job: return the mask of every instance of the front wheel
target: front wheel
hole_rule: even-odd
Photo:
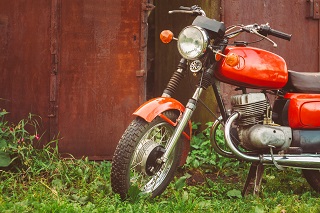
[[[320,171],[318,170],[302,170],[303,173],[305,178],[309,184],[315,191],[319,193],[320,191]]]
[[[148,123],[143,118],[138,117],[133,120],[124,133],[118,144],[113,157],[111,173],[111,185],[114,192],[119,194],[122,199],[127,198],[130,187],[137,186],[142,192],[149,193],[154,197],[162,193],[173,178],[174,177],[174,173],[179,164],[182,150],[182,141],[180,137],[174,150],[165,163],[161,163],[159,159],[163,154],[174,131],[174,127],[159,117],[156,117],[152,122]],[[171,110],[165,112],[164,115],[174,122],[178,119],[178,114]]]

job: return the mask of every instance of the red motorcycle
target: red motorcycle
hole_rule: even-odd
[[[231,43],[231,39],[242,33],[250,33],[270,42],[276,47],[276,43],[266,36],[270,35],[290,41],[291,35],[272,29],[268,24],[262,25],[254,24],[245,26],[239,25],[226,28],[223,22],[207,18],[204,11],[198,6],[184,7],[168,13],[185,13],[196,15],[192,25],[185,27],[176,39],[168,29],[160,34],[161,40],[166,43],[176,40],[179,53],[183,56],[178,65],[161,97],[147,101],[134,112],[135,118],[125,131],[114,153],[111,174],[111,181],[113,192],[120,194],[121,198],[127,198],[130,187],[135,186],[154,197],[162,193],[172,179],[178,166],[184,163],[189,147],[189,142],[191,135],[191,124],[190,119],[199,101],[202,92],[212,85],[221,115],[213,124],[211,134],[212,146],[217,153],[225,157],[234,158],[252,163],[242,194],[247,194],[249,183],[254,179],[254,194],[259,191],[264,165],[273,165],[280,169],[287,167],[302,169],[304,176],[313,189],[320,192],[320,124],[320,73],[304,73],[288,70],[286,63],[282,57],[265,50],[248,46],[248,42],[235,42]],[[177,87],[188,71],[199,77],[194,94],[185,106],[171,97],[175,92]],[[237,87],[241,94],[230,97],[231,110],[227,110],[220,93],[219,82],[223,82]],[[215,139],[216,132],[220,125],[224,131],[226,149],[220,146]],[[269,99],[270,95],[275,97],[272,107]],[[250,92],[246,89],[253,89],[258,92]]]

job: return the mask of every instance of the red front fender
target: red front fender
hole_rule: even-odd
[[[173,109],[178,110],[181,112],[184,112],[185,108],[180,102],[175,99],[166,97],[158,97],[160,98],[155,98],[150,100],[146,102],[137,109],[133,114],[139,116],[143,118],[148,122],[150,122],[157,116],[167,110]]]
[[[175,99],[167,97],[159,97],[150,100],[145,103],[138,108],[133,114],[142,118],[148,122],[152,122],[151,121],[158,116],[159,116],[173,126],[177,126],[177,122],[173,122],[169,119],[165,117],[162,113],[168,110],[179,110],[181,115],[184,112],[185,108],[180,102]],[[181,160],[180,165],[183,165],[185,162],[190,149],[190,143],[189,143],[192,132],[192,125],[190,120],[189,122],[189,134],[185,132],[182,133],[185,137],[185,138],[183,146],[183,151]]]

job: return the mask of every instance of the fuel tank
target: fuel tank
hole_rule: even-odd
[[[283,58],[275,54],[265,50],[257,48],[251,47],[227,47],[224,53],[226,55],[233,53],[239,56],[239,61],[238,65],[232,67],[227,64],[225,57],[220,63],[218,69],[215,73],[216,78],[223,82],[237,86],[240,86],[250,88],[273,89],[279,89],[283,87],[287,83],[288,79],[288,72],[286,63]]]

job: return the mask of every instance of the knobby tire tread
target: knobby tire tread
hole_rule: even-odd
[[[114,192],[119,194],[123,199],[123,195],[127,193],[127,187],[123,187],[127,185],[127,183],[125,180],[125,174],[130,162],[131,153],[134,152],[135,144],[131,143],[137,141],[131,139],[138,138],[137,131],[138,131],[142,134],[145,127],[147,123],[140,118],[136,118],[129,126],[121,138],[119,143],[115,151],[112,163],[113,163],[112,167],[111,176],[111,182],[112,188]]]

